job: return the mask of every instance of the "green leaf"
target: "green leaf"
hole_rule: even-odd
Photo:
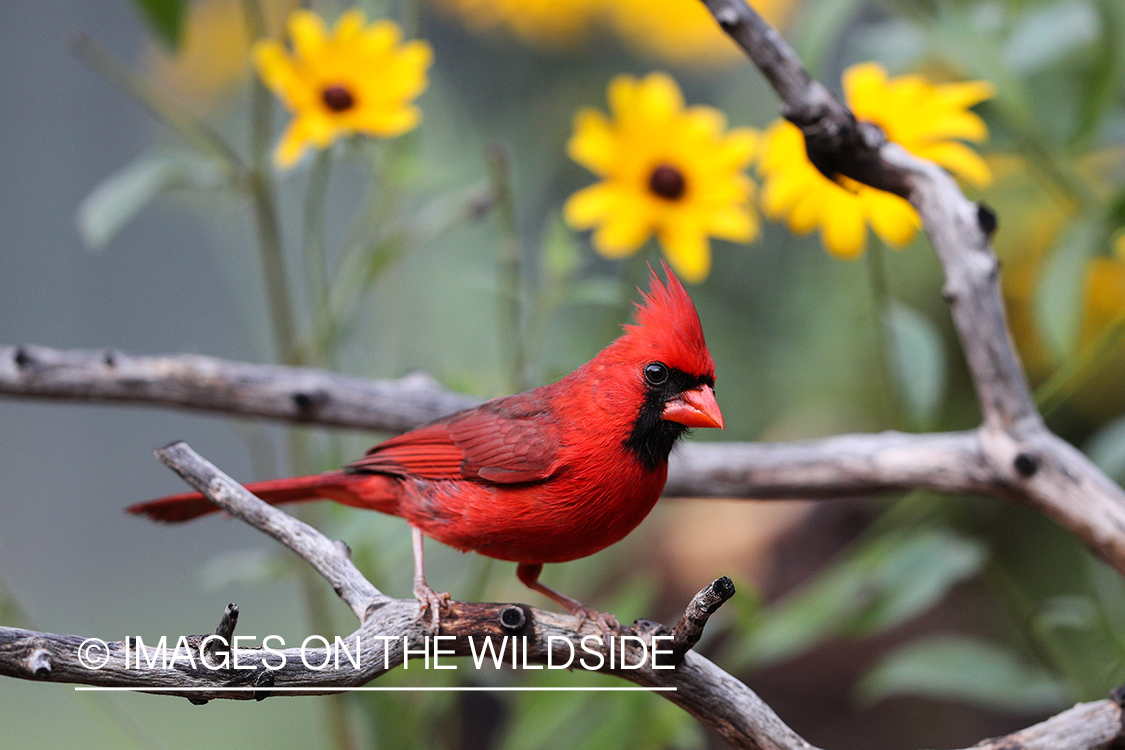
[[[1025,76],[1042,70],[1055,64],[1064,57],[1071,55],[1077,50],[1090,44],[1097,39],[1100,25],[1097,13],[1090,3],[1083,0],[1065,0],[1033,9],[1021,15],[1004,48],[1003,59],[1011,69]]]
[[[759,623],[748,635],[746,643],[736,658],[743,664],[760,666],[794,656],[829,638],[843,636],[855,637],[883,632],[900,624],[928,609],[941,599],[953,585],[974,575],[986,560],[986,551],[981,543],[945,529],[926,529],[907,533],[894,533],[877,538],[844,556],[813,581],[765,610]]]
[[[965,636],[936,636],[908,644],[887,656],[860,681],[858,690],[863,700],[872,703],[894,696],[909,695],[940,699],[959,700],[999,710],[1034,713],[1054,710],[1070,703],[1065,688],[1042,667],[1024,661],[1004,647]]]
[[[1048,350],[1059,360],[1065,360],[1076,351],[1083,307],[1083,296],[1087,263],[1105,237],[1105,231],[1100,221],[1083,219],[1071,225],[1064,233],[1044,265],[1035,294],[1034,308],[1037,327]]]
[[[1099,41],[1092,59],[1086,69],[1084,90],[1080,100],[1079,117],[1071,143],[1084,145],[1097,135],[1098,128],[1108,107],[1115,101],[1119,101],[1125,71],[1125,5],[1118,0],[1098,0],[1096,9],[1099,16],[1101,32]]]
[[[891,359],[890,370],[896,380],[896,390],[908,411],[913,425],[923,426],[932,424],[945,393],[947,356],[943,339],[930,320],[911,307],[895,302],[888,307],[884,318],[889,346],[887,356]]]
[[[177,49],[181,41],[184,17],[188,6],[188,0],[133,0],[153,32],[173,51]]]
[[[1122,653],[1120,642],[1099,602],[1091,597],[1082,595],[1061,595],[1053,598],[1044,603],[1030,623],[1059,671],[1067,677],[1077,700],[1093,700],[1121,682],[1125,674],[1121,659]]]
[[[141,156],[96,186],[78,207],[76,221],[81,236],[89,249],[99,251],[130,221],[157,196],[174,187],[191,185],[203,187],[219,185],[222,178],[220,171],[211,163],[185,156],[158,152],[153,152]]]

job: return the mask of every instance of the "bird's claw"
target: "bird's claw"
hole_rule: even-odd
[[[596,621],[603,634],[618,634],[621,628],[620,624],[614,615],[610,613],[604,613],[581,604],[570,612],[579,618],[579,622],[576,630],[581,630],[587,620]]]
[[[420,603],[419,620],[423,619],[428,610],[430,614],[430,629],[433,634],[438,633],[440,626],[440,611],[448,608],[452,598],[448,592],[438,593],[425,584],[415,584],[413,594]]]

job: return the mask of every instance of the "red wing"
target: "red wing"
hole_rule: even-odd
[[[407,475],[427,479],[476,479],[498,483],[517,483],[544,480],[557,470],[559,428],[544,399],[533,391],[488,402],[480,406],[392,438],[372,448],[365,456],[346,467],[353,471]]]

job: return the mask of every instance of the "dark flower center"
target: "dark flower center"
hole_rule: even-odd
[[[352,108],[355,104],[355,98],[349,89],[341,85],[334,85],[326,87],[322,91],[322,99],[325,105],[331,110],[338,113],[346,111]]]
[[[649,188],[651,192],[660,197],[669,200],[677,200],[683,196],[686,187],[685,178],[681,171],[670,165],[662,163],[653,170],[649,178]]]

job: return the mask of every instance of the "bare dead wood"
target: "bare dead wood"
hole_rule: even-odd
[[[61,350],[38,346],[0,346],[0,393],[5,396],[70,401],[146,404],[247,417],[261,417],[299,423],[398,432],[479,403],[479,399],[443,390],[432,377],[420,372],[397,380],[374,380],[350,377],[323,370],[236,362],[198,355],[136,356],[113,350]]]
[[[664,694],[714,728],[737,748],[809,748],[750,689],[695,653],[686,653],[676,666],[669,647],[675,636],[656,628],[623,630],[612,660],[606,635],[592,622],[523,605],[453,602],[435,635],[420,620],[417,600],[389,598],[368,582],[351,561],[347,547],[258,499],[181,442],[156,451],[159,458],[228,513],[266,533],[303,558],[325,578],[361,621],[358,629],[341,640],[346,644],[360,643],[365,652],[358,668],[346,659],[337,664],[331,648],[235,649],[239,668],[209,668],[224,662],[205,656],[205,636],[189,636],[181,650],[171,644],[163,649],[130,641],[94,642],[94,653],[80,654],[85,638],[0,627],[0,673],[20,678],[186,694],[196,703],[220,698],[247,700],[285,694],[287,689],[302,688],[302,694],[327,694],[334,688],[363,685],[412,658],[434,658],[436,644],[442,659],[473,655],[473,639],[518,638],[520,665],[560,665],[574,660],[574,646],[585,646],[590,670],[614,675],[644,687],[670,691]],[[686,614],[696,641],[706,619],[734,590],[721,579],[699,593]],[[229,606],[216,633],[233,636],[237,607]],[[654,634],[664,639],[659,660],[654,660],[650,650]],[[83,665],[97,659],[97,670]]]
[[[593,622],[524,605],[453,602],[435,635],[419,619],[419,602],[388,597],[367,581],[351,562],[348,547],[259,500],[181,442],[157,451],[161,460],[233,516],[263,531],[307,561],[328,581],[361,622],[357,630],[340,639],[349,653],[362,654],[357,665],[331,647],[241,648],[233,639],[238,609],[230,604],[213,636],[189,636],[161,648],[134,640],[110,641],[0,627],[0,674],[18,678],[181,695],[198,704],[215,699],[258,700],[280,695],[329,694],[342,687],[359,687],[399,666],[409,667],[409,659],[447,659],[474,655],[485,637],[515,639],[523,668],[573,662],[576,644],[582,644],[591,660],[582,666],[644,686],[684,708],[735,747],[750,750],[817,750],[782,721],[749,687],[695,652],[686,651],[675,665],[671,654],[696,641],[708,617],[734,592],[723,578],[699,591],[671,633],[646,620],[622,631],[614,663],[604,636]],[[1082,750],[1108,747],[1120,730],[1121,708],[1108,700],[1076,706],[1038,725],[977,747]],[[668,662],[657,661],[650,648],[662,637],[669,641]],[[223,648],[211,649],[207,638],[223,635]],[[593,664],[595,652],[603,658]]]

